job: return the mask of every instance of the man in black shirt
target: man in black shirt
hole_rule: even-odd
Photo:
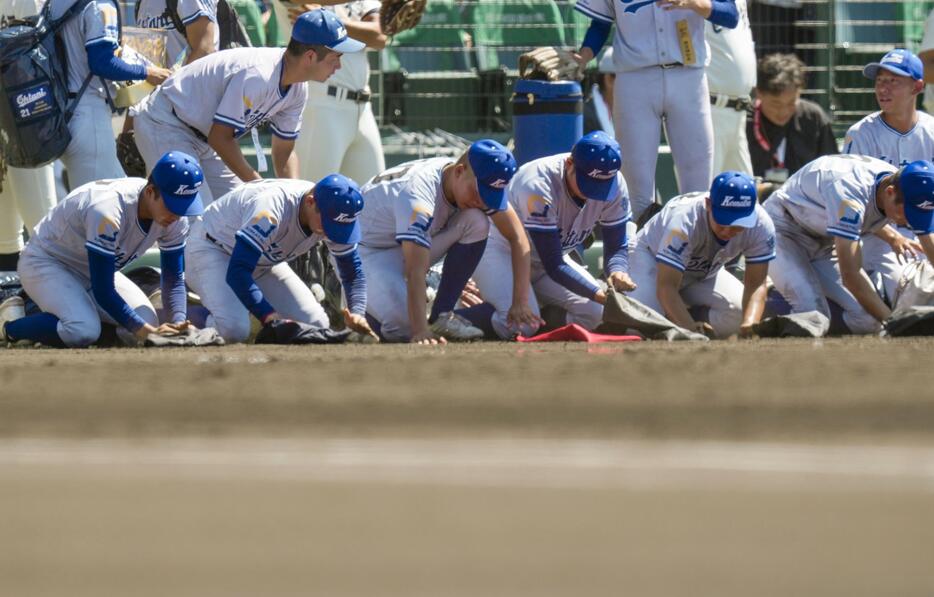
[[[832,128],[830,118],[818,104],[799,97],[804,85],[804,64],[793,54],[770,54],[758,62],[756,98],[751,113],[747,119],[747,135],[754,174],[768,182],[780,184],[804,165],[818,157],[839,152]],[[772,189],[760,189],[767,194]]]

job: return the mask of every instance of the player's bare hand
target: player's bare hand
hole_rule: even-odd
[[[321,8],[321,4],[302,4],[298,6],[293,5],[288,8],[288,14],[291,24],[294,25],[298,17],[306,12],[320,8]]]
[[[265,317],[261,323],[265,326],[270,324],[276,321],[284,319],[281,315],[274,311]]]
[[[923,248],[920,242],[914,239],[910,239],[900,234],[896,234],[890,245],[900,263],[906,263],[907,261],[914,260],[921,258],[924,254]]]
[[[656,4],[663,9],[667,11],[681,9],[685,9],[694,11],[704,17],[709,16],[712,7],[711,0],[656,0]]]
[[[740,339],[753,339],[758,337],[754,330],[754,324],[744,324],[740,326],[738,335]]]
[[[160,325],[155,329],[155,333],[162,335],[173,335],[185,332],[191,327],[194,327],[187,321],[174,323],[164,323]]]
[[[709,338],[714,339],[716,335],[713,327],[707,322],[699,321],[700,322],[695,322],[694,326],[693,331],[703,334]]]
[[[586,69],[587,64],[594,58],[593,49],[585,47],[581,48],[580,52],[572,52],[570,53],[574,60],[578,62],[582,70]]]
[[[523,331],[527,330],[533,332],[546,323],[531,307],[528,303],[518,303],[512,305],[509,310],[507,316],[507,323],[511,330]]]
[[[172,74],[170,70],[154,66],[148,66],[146,70],[147,75],[145,80],[152,85],[159,86]]]
[[[410,343],[424,345],[443,345],[447,343],[446,339],[442,337],[435,337],[430,330],[426,329],[424,331],[418,332],[413,334],[410,340]]]
[[[351,313],[348,309],[344,308],[342,312],[345,323],[350,330],[372,337],[378,342],[379,340],[378,336],[372,329],[367,321],[365,316],[355,313]]]
[[[621,272],[614,272],[609,275],[608,280],[615,290],[622,292],[632,291],[637,288],[636,284],[627,273]]]
[[[460,302],[466,307],[472,307],[483,303],[484,301],[479,289],[473,280],[468,280],[466,285],[460,296]]]

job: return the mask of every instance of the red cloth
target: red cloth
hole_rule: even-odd
[[[570,324],[545,333],[536,335],[532,337],[525,337],[520,335],[516,340],[520,342],[576,342],[599,343],[641,341],[642,337],[631,335],[615,335],[599,334],[591,332],[576,324]]]

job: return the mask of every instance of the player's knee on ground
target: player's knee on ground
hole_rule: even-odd
[[[490,226],[489,218],[483,212],[478,209],[467,209],[457,214],[457,220],[455,226],[462,231],[458,242],[464,244],[468,244],[486,240],[489,234]]]
[[[101,334],[101,323],[99,319],[81,321],[71,320],[60,320],[58,327],[58,334],[65,346],[71,348],[84,348],[92,344],[97,341]]]
[[[245,343],[249,338],[251,331],[251,321],[249,316],[231,318],[229,317],[219,318],[212,316],[207,319],[208,327],[214,327],[224,340],[228,343]]]
[[[741,326],[743,313],[740,306],[731,303],[711,308],[709,312],[710,324],[714,329],[718,338],[723,339],[738,334]]]
[[[583,327],[588,330],[593,330],[601,324],[603,317],[603,306],[594,301],[587,301],[568,305],[566,307],[568,324],[574,323]]]
[[[844,322],[851,333],[858,335],[876,334],[881,331],[881,326],[880,322],[867,312],[861,309],[859,310],[853,310],[844,312],[843,317]]]

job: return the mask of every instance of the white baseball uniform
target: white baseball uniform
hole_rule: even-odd
[[[791,305],[794,312],[819,311],[830,319],[831,313],[826,299],[831,299],[841,307],[845,324],[852,333],[861,334],[879,332],[880,323],[866,311],[843,285],[834,248],[834,237],[858,241],[863,236],[879,229],[889,221],[877,206],[875,194],[879,179],[897,170],[890,164],[868,156],[838,155],[821,157],[804,166],[769,197],[764,206],[776,226],[777,258],[770,268],[770,275],[776,288]],[[863,248],[864,265],[872,256]]]
[[[370,72],[367,51],[341,55],[341,68],[324,83],[312,81],[308,83],[308,100],[304,110],[302,129],[296,142],[295,152],[299,157],[301,177],[310,180],[319,180],[329,174],[338,172],[362,184],[386,169],[379,131],[372,110],[370,101],[360,101],[359,94],[370,95],[369,80]],[[378,14],[381,5],[378,0],[355,0],[344,4],[326,8],[332,10],[343,20],[361,21],[367,17]],[[348,93],[357,98],[351,100]]]
[[[928,15],[925,22],[922,41],[916,52],[920,56],[921,53],[934,50],[934,9]],[[925,86],[923,98],[923,105],[926,112],[934,112],[934,88],[929,84]]]
[[[205,204],[231,191],[242,183],[206,141],[214,122],[233,127],[238,138],[267,121],[274,135],[289,140],[297,138],[301,123],[301,115],[307,96],[306,83],[295,83],[283,92],[280,85],[285,50],[276,48],[238,48],[216,52],[178,70],[158,89],[141,103],[134,123],[137,143],[148,169],[164,154],[172,150],[182,151],[196,157],[204,173],[206,185],[201,190]]]
[[[881,112],[872,113],[851,126],[846,135],[843,153],[863,155],[877,158],[899,167],[916,160],[934,160],[934,117],[924,112],[918,111],[918,122],[908,133],[902,133],[888,126],[882,117]],[[864,264],[868,271],[880,274],[885,293],[885,298],[889,301],[893,300],[903,266],[886,242],[874,235],[867,235],[863,238]],[[909,228],[898,226],[898,233],[912,239],[916,236]]]
[[[494,210],[483,211],[476,209],[460,210],[445,199],[442,187],[442,170],[456,160],[440,157],[407,162],[384,172],[362,187],[364,208],[359,217],[361,231],[360,254],[367,283],[367,313],[381,324],[381,335],[389,341],[405,341],[411,336],[407,305],[407,289],[401,245],[403,241],[413,242],[429,250],[431,264],[439,261],[455,243],[475,243],[488,238],[490,228],[489,215],[495,214]]]
[[[336,258],[356,251],[356,246],[333,243],[322,234],[306,232],[298,219],[303,198],[315,187],[313,183],[295,179],[264,179],[243,184],[234,191],[218,199],[207,207],[201,221],[193,223],[190,242],[186,248],[186,268],[190,285],[199,295],[211,315],[207,326],[214,327],[229,342],[244,342],[250,334],[250,314],[225,279],[236,240],[241,239],[260,252],[261,256],[253,273],[253,279],[272,306],[284,317],[322,327],[329,327],[329,318],[309,288],[289,266],[288,262],[302,256],[322,241]]]
[[[72,139],[61,158],[68,172],[68,179],[72,189],[93,181],[121,177],[125,174],[116,154],[115,140],[111,124],[112,111],[106,99],[114,97],[116,90],[115,84],[94,75],[78,104],[68,126]],[[87,53],[88,47],[98,43],[117,45],[119,41],[119,19],[116,4],[110,0],[92,0],[82,11],[63,26],[59,34],[68,57],[68,91],[75,94],[79,91],[90,71]],[[74,4],[75,0],[49,0],[52,4],[51,12],[52,18],[59,18]]]
[[[653,0],[578,0],[576,9],[590,18],[616,24],[613,43],[614,63],[617,73],[614,90],[613,120],[622,155],[622,171],[628,186],[635,219],[654,199],[656,166],[661,127],[663,119],[682,193],[708,190],[712,177],[713,143],[709,93],[704,68],[710,59],[704,36],[704,19],[688,9],[665,10]]]
[[[757,70],[755,48],[749,21],[746,0],[735,0],[739,16],[739,23],[735,29],[729,29],[705,21],[706,39],[709,46],[711,59],[705,70],[711,98],[711,114],[714,144],[712,172],[716,174],[728,170],[740,171],[752,176],[753,172],[746,134],[746,110],[742,106],[743,100],[749,101],[751,90],[755,87]]]
[[[24,169],[8,167],[2,181],[0,192],[0,255],[17,253],[24,247],[22,231],[24,224],[31,230],[55,204],[56,198],[53,167],[51,164],[37,169]],[[41,7],[32,0],[0,0],[0,28],[6,28],[13,19],[21,19],[37,15]]]
[[[188,219],[183,217],[166,228],[152,220],[147,230],[140,224],[138,210],[139,196],[147,181],[135,177],[89,183],[76,189],[50,211],[37,226],[22,254],[18,270],[25,290],[42,311],[54,314],[59,318],[58,335],[67,346],[83,346],[94,342],[100,335],[102,320],[113,324],[117,323],[98,306],[91,292],[88,250],[113,256],[118,270],[156,244],[165,252],[184,248],[188,232]],[[115,285],[118,293],[146,323],[157,326],[158,320],[155,310],[143,291],[117,270],[115,274]]]
[[[184,61],[190,51],[190,46],[188,40],[181,32],[177,30],[171,18],[166,14],[167,4],[165,0],[140,0],[136,17],[136,26],[143,28],[159,29],[167,31],[166,50],[169,65],[173,65]],[[178,0],[177,5],[178,17],[186,27],[201,17],[206,17],[216,24],[217,20],[217,0]],[[215,50],[219,49],[219,29],[215,28],[215,38],[214,42]]]
[[[656,296],[658,263],[674,268],[683,274],[680,290],[682,299],[688,307],[704,307],[709,309],[709,322],[719,337],[725,338],[739,332],[742,316],[743,283],[727,271],[723,266],[742,256],[747,264],[766,263],[776,259],[775,229],[769,216],[761,206],[756,205],[757,221],[754,227],[744,229],[741,233],[727,241],[720,240],[711,230],[706,202],[709,193],[689,193],[672,199],[644,225],[633,240],[630,261],[630,276],[638,286],[629,296],[661,313],[666,313]]]
[[[620,185],[618,194],[606,201],[587,200],[581,207],[570,195],[565,182],[565,163],[570,154],[564,153],[533,160],[521,166],[507,188],[508,200],[526,229],[560,234],[563,261],[593,286],[601,286],[584,267],[575,262],[567,255],[590,235],[597,224],[603,227],[625,225],[631,218],[628,193],[621,173],[616,174]],[[491,232],[486,249],[473,277],[485,301],[497,309],[492,322],[496,333],[503,338],[511,338],[512,334],[505,321],[513,298],[513,273],[510,244],[495,227]],[[540,305],[556,305],[566,310],[568,323],[576,323],[588,329],[594,329],[602,321],[603,307],[590,298],[577,294],[548,275],[534,242],[531,251],[531,280],[530,307],[538,314]]]

